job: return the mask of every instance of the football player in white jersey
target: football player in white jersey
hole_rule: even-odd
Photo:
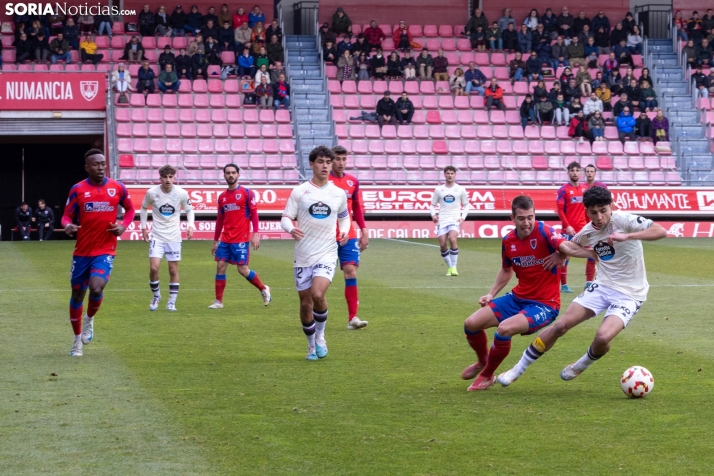
[[[168,263],[170,277],[167,310],[176,311],[175,304],[179,290],[179,280],[178,263],[181,259],[181,242],[180,217],[182,208],[186,211],[188,224],[187,229],[187,239],[191,239],[195,230],[194,219],[194,212],[187,191],[180,187],[173,184],[177,170],[168,164],[159,169],[161,185],[154,186],[147,191],[142,204],[140,213],[142,234],[145,241],[149,242],[150,274],[150,285],[153,295],[149,309],[155,312],[161,299],[159,280],[159,271],[161,260],[165,255]],[[152,229],[150,234],[147,225],[148,207],[152,207]]]
[[[446,166],[444,170],[445,184],[437,187],[434,192],[431,203],[430,210],[433,222],[437,224],[436,233],[439,240],[441,255],[447,266],[447,276],[458,276],[457,266],[458,256],[458,250],[457,239],[461,224],[465,221],[469,211],[469,204],[468,195],[465,188],[455,183],[456,168],[452,166]]]
[[[343,246],[347,241],[351,225],[345,192],[329,181],[332,160],[334,156],[332,150],[324,146],[319,146],[310,152],[309,161],[313,174],[313,178],[293,189],[285,208],[281,222],[282,228],[296,240],[294,255],[294,278],[300,301],[300,317],[303,329],[308,341],[307,360],[314,361],[325,357],[328,351],[324,335],[328,311],[325,294],[334,276],[336,267],[338,243],[335,239],[335,231],[339,224],[340,242]]]
[[[612,195],[607,189],[595,186],[583,193],[583,202],[591,222],[572,238],[571,242],[582,247],[592,247],[592,256],[600,261],[598,274],[594,282],[572,302],[561,319],[541,333],[526,350],[519,362],[514,368],[499,375],[498,380],[503,386],[509,385],[525,372],[527,367],[549,350],[568,330],[604,311],[604,318],[587,352],[576,362],[565,367],[561,373],[562,380],[573,380],[609,351],[611,341],[624,329],[646,300],[649,287],[647,279],[641,240],[654,241],[666,237],[667,231],[661,226],[643,217],[612,209]]]

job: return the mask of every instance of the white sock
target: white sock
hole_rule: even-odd
[[[156,281],[150,281],[150,286],[153,293],[155,297],[160,297],[160,287],[159,285],[160,281],[158,280]]]
[[[319,340],[324,340],[324,333],[326,325],[328,314],[328,310],[326,309],[322,312],[318,312],[313,309],[313,316],[315,320],[316,326],[316,335]]]
[[[450,268],[452,267],[451,260],[448,248],[447,250],[443,251],[441,251],[441,255],[448,268]]]
[[[302,326],[308,342],[309,348],[315,348],[315,338],[316,324],[314,320],[307,324],[303,323]]]
[[[175,304],[178,295],[179,289],[179,283],[170,283],[169,286],[169,303],[171,303]]]
[[[585,370],[603,356],[596,356],[593,352],[591,346],[586,353],[586,354],[581,357],[573,366],[574,370],[581,372]]]
[[[458,248],[454,248],[456,249],[451,249],[449,250],[450,258],[452,265],[450,266],[455,267],[457,266],[458,256]]]
[[[75,335],[74,338],[75,342],[81,342],[81,334],[79,335]]]

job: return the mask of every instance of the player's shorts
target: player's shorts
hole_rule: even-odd
[[[158,258],[160,259],[166,256],[167,261],[181,261],[181,242],[176,242],[166,243],[155,240],[150,240],[149,255],[150,258]]]
[[[595,282],[572,301],[594,312],[596,315],[605,310],[605,317],[612,315],[619,317],[622,320],[625,327],[636,314],[644,302],[635,300],[624,294],[616,290]]]
[[[444,225],[438,224],[436,228],[436,233],[437,237],[447,234],[451,231],[456,231],[458,234],[460,231],[460,226],[457,221],[457,223],[453,223],[445,224]]]
[[[348,240],[346,244],[343,246],[338,243],[338,256],[340,263],[340,270],[346,265],[350,265],[359,266],[360,258],[360,250],[359,241],[356,237]]]
[[[490,301],[489,306],[493,312],[499,323],[517,314],[522,314],[527,318],[529,325],[528,331],[522,335],[532,334],[549,325],[558,317],[559,310],[535,301],[520,299],[510,293]]]
[[[310,288],[314,278],[319,277],[327,278],[331,283],[335,273],[336,263],[322,262],[310,267],[295,267],[294,270],[295,285],[297,291],[302,291]]]
[[[243,242],[231,244],[219,242],[215,255],[215,261],[221,261],[228,262],[229,264],[241,266],[249,264],[249,254],[250,256],[249,242]]]
[[[73,289],[86,290],[88,287],[88,281],[93,277],[99,277],[108,282],[113,266],[114,255],[98,255],[100,256],[88,257],[73,256],[71,272],[71,284]]]

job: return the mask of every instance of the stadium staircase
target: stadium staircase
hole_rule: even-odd
[[[316,36],[286,36],[287,68],[290,79],[293,107],[293,121],[295,126],[297,147],[298,167],[302,175],[307,179],[311,178],[312,173],[307,164],[309,152],[316,146],[323,145],[330,147],[335,145],[333,121],[328,106],[328,98],[324,70],[324,65]]]
[[[712,156],[704,125],[700,122],[700,113],[695,106],[696,101],[693,97],[691,83],[687,80],[689,74],[675,51],[671,39],[648,39],[647,44],[648,53],[646,61],[653,72],[660,101],[660,105],[669,121],[670,127],[670,140],[679,169],[685,181],[694,186],[704,180],[714,181],[714,177],[708,178],[712,170]]]

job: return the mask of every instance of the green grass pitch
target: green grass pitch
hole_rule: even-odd
[[[628,328],[614,342],[611,352],[575,381],[562,382],[559,371],[585,352],[601,319],[596,318],[573,330],[511,387],[471,393],[459,373],[475,359],[463,336],[462,324],[492,283],[500,262],[500,240],[460,240],[459,277],[449,278],[433,240],[409,243],[373,239],[359,272],[361,318],[370,321],[366,330],[347,331],[342,275],[337,275],[328,295],[330,313],[326,333],[330,354],[320,362],[305,362],[306,343],[297,316],[298,302],[292,279],[292,242],[264,241],[250,264],[273,290],[273,303],[265,309],[258,292],[233,270],[229,271],[224,310],[211,310],[215,269],[208,242],[184,242],[177,314],[165,311],[169,275],[162,265],[163,303],[157,312],[149,312],[147,244],[121,241],[113,273],[95,324],[95,339],[80,358],[69,358],[72,336],[68,318],[71,242],[0,243],[0,474],[174,474],[445,475],[488,474],[510,475],[713,474],[714,392],[714,325],[710,306],[714,282],[714,240],[671,239],[644,245],[651,289],[649,299]],[[645,400],[628,400],[620,390],[618,377],[630,365],[643,365],[654,373],[655,389]],[[514,337],[512,352],[501,368],[510,369],[533,338]],[[569,272],[572,288],[581,289],[584,283],[584,261],[574,259]],[[563,295],[563,310],[575,295]]]

